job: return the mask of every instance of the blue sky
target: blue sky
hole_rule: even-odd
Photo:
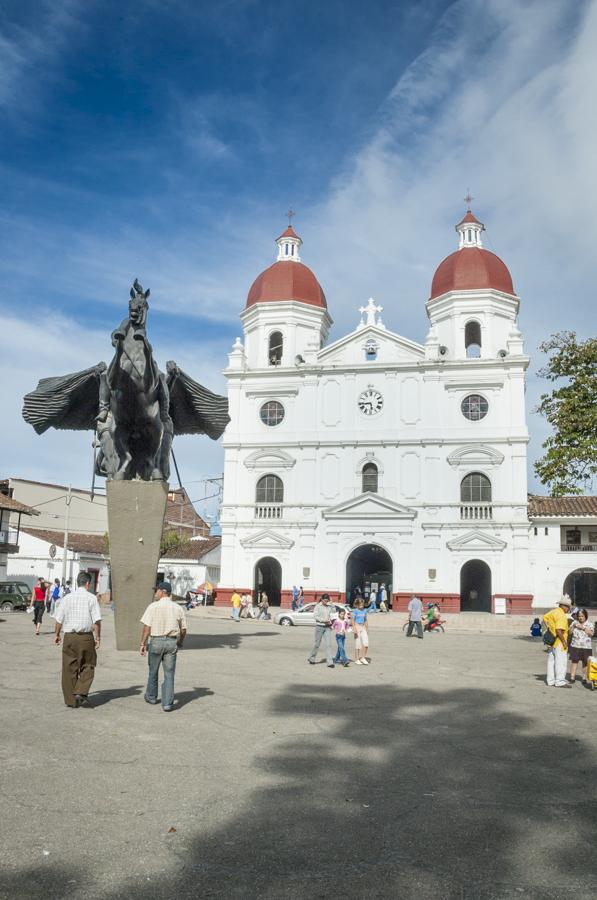
[[[3,443],[3,473],[87,485],[90,466],[89,435],[50,433],[40,440],[19,420],[20,397],[43,375],[74,371],[109,354],[108,333],[121,318],[133,277],[152,287],[151,336],[161,362],[172,357],[212,388],[224,389],[220,372],[239,326],[238,316],[253,278],[271,261],[288,206],[298,210],[294,225],[304,239],[303,260],[314,269],[326,292],[337,338],[357,324],[356,308],[371,294],[383,305],[386,326],[416,340],[424,340],[427,326],[424,305],[435,266],[456,246],[453,224],[462,216],[465,189],[472,189],[475,210],[487,226],[487,245],[507,261],[522,301],[520,323],[532,358],[528,407],[537,401],[538,343],[552,331],[575,327],[582,336],[594,331],[597,179],[594,154],[597,126],[593,96],[597,10],[594,2],[482,0],[462,2],[260,2],[229,0],[213,4],[141,0],[131,3],[86,0],[17,2],[0,2],[0,307],[5,327],[2,410],[13,440]],[[184,479],[193,482],[221,471],[219,446],[189,438],[177,442]],[[531,457],[537,456],[546,427],[531,416]]]

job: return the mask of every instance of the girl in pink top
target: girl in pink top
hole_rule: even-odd
[[[350,662],[346,655],[345,650],[346,631],[349,626],[346,616],[346,611],[340,608],[337,618],[333,620],[332,627],[335,631],[337,646],[337,653],[333,663],[337,664],[340,663],[345,667],[349,666]]]

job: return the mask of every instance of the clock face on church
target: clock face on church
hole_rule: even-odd
[[[369,388],[360,394],[358,401],[359,408],[363,414],[371,416],[380,412],[383,406],[383,397],[378,391],[371,388]]]

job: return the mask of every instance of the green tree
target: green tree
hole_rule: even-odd
[[[160,545],[160,558],[167,556],[171,552],[185,546],[189,543],[188,538],[180,536],[175,530],[164,530],[162,534]]]
[[[160,542],[160,552],[159,557],[162,558],[171,552],[187,545],[189,542],[188,538],[182,537],[174,530],[164,530]],[[109,553],[109,536],[107,532],[103,536],[106,542],[107,548]]]
[[[537,373],[552,382],[565,382],[542,396],[536,410],[546,418],[553,430],[553,434],[543,443],[544,456],[535,463],[535,471],[541,482],[549,487],[552,496],[562,496],[566,494],[582,494],[590,485],[597,472],[597,339],[593,338],[579,341],[574,331],[564,331],[553,335],[540,345],[540,349],[549,355],[547,365]]]

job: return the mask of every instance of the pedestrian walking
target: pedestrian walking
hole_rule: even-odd
[[[246,596],[247,601],[246,612],[247,618],[251,618],[251,619],[255,618],[255,610],[252,593],[250,591]]]
[[[54,584],[51,590],[50,615],[54,616],[56,608],[56,606],[60,599],[62,591],[61,590],[60,580],[57,577],[54,581]]]
[[[304,604],[304,599],[305,601],[303,588],[302,585],[299,589],[299,593],[298,595],[297,602],[298,610],[301,610]]]
[[[370,594],[369,611],[377,612],[377,591],[374,589],[372,589]]]
[[[141,656],[148,656],[149,672],[147,686],[144,698],[147,703],[155,705],[159,703],[158,694],[158,680],[160,664],[163,670],[163,681],[161,687],[161,702],[163,711],[167,712],[172,711],[175,705],[174,687],[177,651],[182,648],[186,634],[186,619],[183,609],[171,599],[172,588],[170,582],[165,581],[158,584],[153,602],[146,609],[141,619],[143,626],[140,649]]]
[[[380,606],[380,612],[387,613],[388,611],[388,593],[385,584],[382,584],[380,590],[379,596]]]
[[[307,661],[311,664],[315,664],[317,654],[323,637],[324,640],[324,648],[328,667],[334,668],[332,636],[332,622],[335,615],[335,607],[331,607],[329,594],[324,593],[314,608],[315,629],[313,646]]]
[[[247,618],[248,613],[247,612],[247,606],[248,600],[246,592],[243,592],[240,597],[241,604],[240,607],[240,618]]]
[[[292,589],[292,594],[291,608],[294,612],[298,609],[298,605],[299,589],[295,584]]]
[[[29,608],[33,610],[33,623],[35,627],[35,634],[39,636],[45,608],[47,590],[47,586],[43,578],[39,577],[36,585],[32,591]]]
[[[338,617],[333,620],[332,627],[335,633],[337,648],[337,652],[333,662],[336,664],[340,663],[345,667],[349,666],[350,661],[346,655],[345,649],[346,633],[349,627],[349,623],[346,616],[346,610],[340,609],[338,613]]]
[[[88,572],[82,570],[77,577],[77,589],[64,597],[55,612],[55,644],[60,646],[62,633],[62,689],[65,705],[70,708],[91,707],[88,696],[94,677],[101,634],[101,611],[95,595],[89,590],[92,579]]]
[[[259,610],[259,614],[257,615],[257,619],[259,619],[263,616],[266,620],[270,618],[269,613],[269,602],[267,593],[264,590],[261,594],[258,606]]]
[[[368,625],[368,612],[366,608],[362,597],[358,597],[355,602],[352,613],[352,629],[355,640],[355,653],[357,665],[368,665],[369,661],[367,654],[369,648]]]
[[[423,627],[422,623],[423,607],[421,599],[413,595],[408,605],[409,619],[407,631],[407,637],[411,637],[414,628],[416,628],[418,638],[423,639]]]
[[[548,647],[547,662],[547,685],[559,688],[569,688],[573,686],[566,682],[568,636],[568,615],[571,605],[569,597],[565,594],[561,599],[557,607],[549,611],[543,618],[547,630],[544,636],[544,641]]]
[[[65,584],[63,592],[63,596],[64,596],[71,593],[72,591],[72,580],[68,579]]]
[[[241,599],[236,588],[235,588],[231,596],[231,617],[234,621],[238,622],[240,617]]]
[[[569,657],[571,662],[570,673],[570,681],[573,685],[576,680],[576,675],[578,664],[581,664],[583,671],[583,684],[587,684],[587,672],[588,660],[592,653],[592,639],[594,631],[594,627],[592,623],[588,621],[588,615],[586,609],[579,609],[576,620],[570,625]]]

